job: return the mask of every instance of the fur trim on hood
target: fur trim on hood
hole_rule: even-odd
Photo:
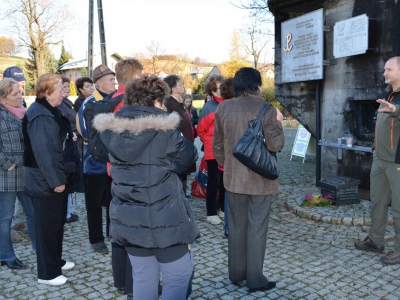
[[[115,133],[119,134],[125,131],[128,131],[135,135],[140,135],[143,131],[151,129],[158,131],[165,131],[177,128],[179,124],[180,120],[178,113],[174,112],[168,115],[161,114],[157,115],[151,114],[132,119],[133,118],[123,118],[115,117],[114,113],[106,113],[95,116],[93,123],[94,128],[100,132],[103,132],[109,130]]]

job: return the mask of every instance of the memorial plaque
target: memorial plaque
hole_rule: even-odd
[[[282,33],[281,37],[282,57],[282,73],[281,83],[323,79],[323,9],[321,9],[284,22],[281,25]]]
[[[356,55],[360,54],[364,54],[368,48],[368,18],[366,14],[362,15],[338,22],[334,26],[334,54],[335,58],[339,58],[343,57]]]

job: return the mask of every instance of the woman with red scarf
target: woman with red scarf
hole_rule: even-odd
[[[226,79],[221,75],[211,75],[208,79],[205,85],[205,89],[208,95],[211,96],[211,100],[206,103],[201,111],[197,128],[197,133],[204,145],[204,160],[206,161],[208,172],[208,177],[206,193],[207,221],[213,224],[219,224],[222,222],[221,218],[224,218],[224,189],[222,172],[218,166],[214,156],[213,150],[214,120],[215,113],[220,102],[224,100],[221,96],[220,91],[220,85]],[[219,200],[217,206],[217,192],[219,188]]]

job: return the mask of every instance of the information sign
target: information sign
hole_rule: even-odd
[[[362,54],[366,53],[368,46],[368,18],[366,14],[362,15],[338,22],[334,26],[334,54],[335,58],[338,58]]]
[[[303,157],[303,164],[307,153],[308,145],[310,140],[311,134],[304,126],[300,125],[298,128],[295,140],[293,146],[290,160],[292,160],[292,156],[298,156]]]
[[[284,22],[282,23],[281,28],[282,65],[281,78],[282,83],[323,79],[323,9],[318,10]]]

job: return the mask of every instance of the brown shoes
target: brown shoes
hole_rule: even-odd
[[[384,250],[384,246],[380,246],[376,244],[367,236],[363,241],[361,241],[354,243],[355,248],[359,250],[374,252],[383,252]]]
[[[393,251],[389,251],[386,255],[386,256],[381,257],[380,260],[383,264],[389,265],[400,264],[400,255]]]

